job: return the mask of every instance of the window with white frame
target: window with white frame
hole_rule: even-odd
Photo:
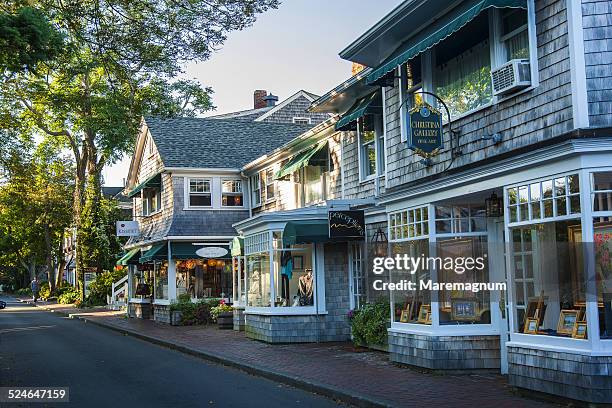
[[[293,117],[292,120],[294,124],[306,125],[310,125],[311,123],[311,119],[306,117]]]
[[[145,216],[150,215],[157,212],[161,210],[161,191],[156,188],[146,188],[141,191],[142,203],[142,215]]]
[[[263,180],[265,180],[263,189],[265,194],[266,201],[274,200],[276,196],[276,183],[274,177],[274,172],[272,168],[270,168],[265,170]]]
[[[223,180],[222,183],[222,206],[227,207],[238,207],[243,206],[243,199],[242,180]]]
[[[376,144],[382,134],[381,128],[382,126],[382,115],[364,115],[358,122],[359,151],[361,167],[361,178],[364,179],[373,176],[377,174],[378,162],[381,160],[376,160],[383,155],[377,155],[376,150]]]
[[[529,53],[528,20],[527,10],[516,8],[510,8],[499,11],[501,23],[501,32],[500,41],[503,48],[503,54],[505,61],[509,61],[513,59],[529,59]]]
[[[189,181],[189,207],[208,207],[212,206],[211,182],[209,179],[197,178],[190,178]]]
[[[508,200],[509,222],[511,223],[542,219],[546,219],[556,217],[580,214],[581,210],[580,205],[580,188],[579,179],[577,174],[573,174],[519,185],[508,188],[507,192]]]
[[[358,242],[349,243],[350,267],[350,272],[351,280],[350,285],[351,305],[352,309],[357,310],[362,307],[366,300],[366,280],[364,270],[363,254],[362,244]]]
[[[427,236],[429,232],[428,221],[428,207],[426,206],[398,211],[390,213],[389,217],[390,239],[394,241],[406,239],[412,239]]]
[[[449,233],[456,234],[478,232],[486,232],[487,228],[486,223],[486,214],[485,207],[480,205],[447,206],[441,205],[435,205],[436,221],[436,234],[447,234]]]
[[[251,202],[252,207],[257,207],[261,205],[261,195],[262,197],[261,190],[260,175],[261,174],[257,173],[250,178],[251,192]]]

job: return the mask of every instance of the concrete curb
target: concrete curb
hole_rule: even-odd
[[[174,343],[155,337],[95,320],[77,313],[71,314],[47,308],[42,305],[35,305],[30,301],[19,300],[42,309],[56,313],[91,324],[108,329],[187,354],[215,363],[241,370],[249,374],[265,378],[310,392],[325,396],[332,399],[361,407],[394,407],[392,403],[361,394],[353,394],[337,387],[313,381],[309,381],[287,374],[273,372],[266,368],[232,359],[217,354],[194,349],[184,345]]]

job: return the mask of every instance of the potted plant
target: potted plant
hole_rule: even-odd
[[[217,306],[211,307],[211,315],[213,319],[217,321],[218,327],[220,329],[233,329],[233,307],[227,305],[222,298]]]

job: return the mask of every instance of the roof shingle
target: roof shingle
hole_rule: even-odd
[[[311,128],[309,125],[286,124],[263,122],[256,122],[234,119],[180,118],[163,118],[147,117],[145,120],[165,167],[184,168],[239,168],[259,157],[283,145]]]

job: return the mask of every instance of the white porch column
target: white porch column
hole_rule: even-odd
[[[176,300],[177,296],[176,279],[176,268],[174,260],[172,258],[171,246],[171,242],[169,241],[167,242],[168,264],[168,300],[173,301],[171,300]]]

